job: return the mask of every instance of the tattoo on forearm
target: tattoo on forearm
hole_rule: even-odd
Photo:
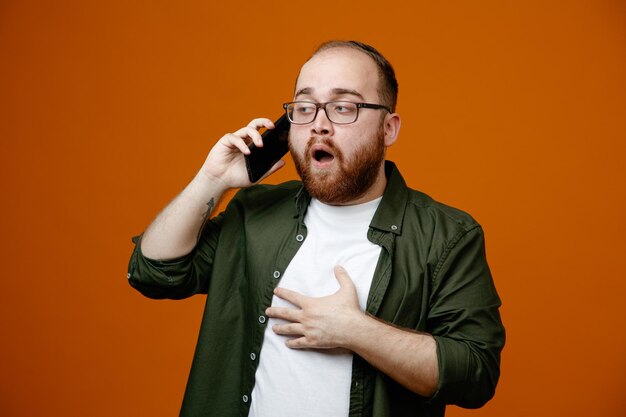
[[[201,235],[204,227],[209,218],[209,217],[215,206],[215,202],[213,197],[207,203],[207,210],[203,213],[202,218],[202,224],[199,230],[197,238],[197,241],[199,241]]]

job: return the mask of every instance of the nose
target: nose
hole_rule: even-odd
[[[325,110],[325,108],[320,108],[315,118],[312,123],[311,128],[311,132],[318,135],[331,135],[334,133],[333,126],[332,122],[329,120]]]

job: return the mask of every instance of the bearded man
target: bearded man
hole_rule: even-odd
[[[248,180],[244,159],[251,143],[264,146],[258,129],[274,127],[270,119],[260,118],[216,142],[195,178],[157,217],[141,237],[136,238],[128,275],[131,285],[148,297],[178,299],[197,294],[208,294],[198,342],[181,412],[185,416],[377,416],[444,416],[446,403],[473,408],[483,406],[495,393],[505,332],[498,313],[500,302],[486,260],[482,228],[467,214],[439,203],[424,194],[408,188],[394,164],[385,160],[385,149],[396,142],[401,123],[396,107],[398,86],[392,66],[376,49],[360,42],[331,41],[322,45],[303,66],[297,78],[293,101],[283,105],[290,123],[289,148],[301,180],[277,185],[254,185]],[[207,220],[225,190],[241,188],[221,214]],[[268,176],[285,165],[281,160],[270,169]]]

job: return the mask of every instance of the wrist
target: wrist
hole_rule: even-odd
[[[370,336],[373,328],[376,324],[377,320],[371,317],[366,313],[358,309],[358,312],[354,312],[346,322],[346,326],[341,339],[341,347],[348,349],[356,353],[365,339],[366,344]]]
[[[192,181],[194,183],[199,187],[204,190],[208,191],[214,195],[220,195],[232,188],[226,184],[223,180],[204,171],[200,170],[196,175]]]

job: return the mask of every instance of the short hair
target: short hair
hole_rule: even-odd
[[[332,40],[322,43],[313,53],[312,57],[322,52],[330,49],[343,47],[353,49],[364,53],[370,57],[375,63],[379,71],[379,77],[380,83],[378,89],[379,96],[383,104],[390,108],[392,112],[395,112],[397,102],[398,90],[398,84],[393,67],[385,57],[373,47],[367,44],[357,41],[352,40],[350,41]]]

